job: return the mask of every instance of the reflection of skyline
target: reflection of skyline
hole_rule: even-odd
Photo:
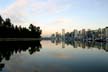
[[[72,48],[76,48],[80,47],[84,49],[86,48],[90,49],[88,48],[96,48],[105,50],[107,53],[108,49],[108,43],[96,42],[89,42],[75,41],[62,41],[58,40],[60,41],[56,41],[52,40],[54,41],[51,40],[51,42],[57,44],[55,45],[62,44],[62,48],[66,48],[66,46],[67,45],[70,45],[74,47]],[[66,45],[65,45],[65,44],[66,44]]]
[[[77,48],[72,48],[74,47],[69,44],[71,43],[68,44],[69,46],[64,42],[63,41],[63,45],[65,45],[65,48],[61,48],[62,44],[61,46],[62,42],[60,41],[56,41],[54,42],[58,42],[57,47],[55,43],[51,43],[51,41],[43,40],[42,42],[41,40],[42,47],[43,47],[40,52],[37,53],[33,53],[33,55],[29,55],[29,49],[35,45],[36,45],[36,47],[40,46],[39,43],[40,42],[27,42],[23,43],[23,42],[18,43],[14,43],[14,45],[13,45],[9,43],[0,43],[0,48],[3,48],[11,50],[16,49],[17,53],[16,55],[15,51],[11,56],[9,61],[6,61],[4,57],[1,63],[0,61],[2,68],[3,66],[2,71],[5,72],[16,72],[17,69],[17,72],[54,72],[72,72],[73,70],[77,72],[86,72],[90,71],[93,72],[95,69],[98,72],[101,70],[102,71],[107,71],[108,69],[106,68],[108,65],[108,53],[101,49],[101,50],[96,49],[98,48],[91,49],[93,48],[88,49],[83,49],[77,46],[84,46],[86,47],[84,48],[88,48],[85,46],[86,44],[85,42],[84,45],[81,44],[83,43],[77,42],[72,42],[71,44],[74,43]],[[17,50],[17,46],[20,47],[19,50]],[[21,48],[25,48],[21,51],[22,50],[20,50]],[[36,52],[38,51],[34,51],[34,48],[33,47],[33,51]],[[29,48],[26,48],[25,47],[29,46]],[[11,46],[15,48],[10,48]],[[40,48],[36,48],[39,49],[40,51]],[[11,52],[12,54],[12,51],[8,51]],[[20,51],[21,53],[18,52]],[[93,43],[92,44],[93,46]],[[7,53],[7,50],[6,51]]]
[[[0,70],[1,72],[3,67],[4,69],[4,65],[6,64],[2,63],[2,59],[3,60],[9,61],[12,55],[23,52],[28,51],[30,55],[31,55],[36,52],[39,52],[41,47],[40,41],[17,41],[13,42],[0,42]]]

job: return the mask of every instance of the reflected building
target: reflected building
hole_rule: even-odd
[[[65,48],[65,43],[66,42],[62,41],[62,48]]]
[[[57,42],[57,40],[55,44],[57,45],[62,43],[62,48],[66,48],[66,46],[70,45],[74,47],[72,48],[78,48],[79,47],[84,49],[89,48],[87,49],[96,48],[100,50],[101,49],[107,52],[108,52],[108,43],[104,42],[97,42],[91,41],[87,42],[83,41],[72,41],[64,40],[66,41],[61,41]]]
[[[73,47],[76,48],[78,47],[78,43],[76,42],[77,41],[73,42]]]
[[[108,43],[106,43],[105,48],[106,51],[108,51]]]

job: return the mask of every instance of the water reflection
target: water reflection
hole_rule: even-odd
[[[6,60],[6,61],[10,60],[10,59],[12,55],[26,51],[28,51],[30,55],[31,55],[36,52],[39,52],[40,51],[40,47],[41,49],[42,47],[39,40],[35,41],[18,41],[12,42],[14,41],[10,42],[0,42],[0,70],[1,72],[4,67],[5,65],[6,64],[2,63],[2,60]]]
[[[0,42],[0,70],[3,72],[73,72],[71,71],[76,72],[108,72],[108,68],[107,70],[108,64],[108,53],[104,51],[108,51],[108,43],[103,43],[89,42],[71,41],[67,41],[53,40],[51,44],[51,41],[44,40],[40,42],[41,41],[33,41],[13,42]],[[41,51],[40,52],[41,46],[42,48],[43,47]],[[96,48],[92,50],[91,50],[92,48]],[[62,49],[61,47],[62,45]],[[41,45],[42,43],[42,46]],[[98,49],[100,50],[97,50]],[[39,53],[36,53],[37,52]]]
[[[78,48],[79,47],[84,49],[85,48],[89,48],[87,49],[92,48],[102,49],[105,50],[107,53],[108,51],[108,43],[106,42],[94,42],[90,41],[90,42],[76,41],[68,41],[64,40],[66,41],[58,40],[51,40],[51,42],[57,44],[55,45],[62,44],[62,48],[65,48],[66,47],[65,44],[68,45],[74,46],[72,47],[74,48]]]

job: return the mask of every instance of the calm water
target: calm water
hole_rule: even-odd
[[[86,43],[82,42],[69,42],[51,41],[44,41],[44,40],[40,42],[39,41],[33,42],[6,42],[8,43],[2,42],[0,44],[0,71],[3,72],[108,72],[108,43],[96,43],[90,42]]]

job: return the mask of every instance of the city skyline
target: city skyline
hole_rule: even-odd
[[[73,31],[75,29],[81,30],[82,29],[93,29],[104,28],[108,26],[108,4],[107,6],[108,1],[106,0],[7,0],[0,0],[0,15],[4,17],[2,18],[7,18],[7,17],[11,18],[13,24],[29,27],[27,26],[32,23],[33,24],[40,27],[42,30],[42,36],[48,36],[52,34],[53,33],[58,32],[62,32],[62,29],[64,29],[69,32]]]

